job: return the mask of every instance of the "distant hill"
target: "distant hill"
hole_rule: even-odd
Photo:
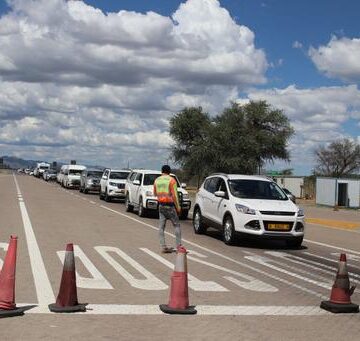
[[[38,162],[49,162],[45,160],[25,160],[20,158],[9,156],[0,156],[0,158],[3,158],[3,164],[8,166],[13,169],[25,168],[31,168],[31,169],[35,168]],[[97,166],[85,165],[86,167],[91,168],[95,168],[102,169],[106,167],[101,166]],[[61,166],[65,164],[61,162],[57,162],[57,167],[59,170]],[[52,164],[52,161],[48,163]]]

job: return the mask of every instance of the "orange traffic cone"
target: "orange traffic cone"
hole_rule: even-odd
[[[346,254],[341,254],[339,264],[338,270],[333,287],[331,293],[329,301],[322,301],[320,306],[321,308],[334,313],[359,313],[359,306],[351,303],[350,297],[353,293],[355,289],[355,285],[350,288],[350,283],[347,269],[346,260]]]
[[[171,278],[171,283],[169,303],[160,305],[160,309],[165,313],[172,314],[196,314],[197,312],[194,308],[194,306],[189,306],[188,285],[187,264],[187,260],[186,256],[187,252],[183,246],[177,247],[177,253],[174,271]]]
[[[0,273],[0,317],[6,317],[24,315],[24,309],[16,307],[15,300],[15,282],[16,264],[17,242],[17,236],[11,236],[9,246],[6,255],[4,263]]]
[[[86,311],[86,304],[79,304],[77,297],[76,277],[75,270],[75,264],[73,246],[72,242],[71,244],[67,244],[64,262],[62,277],[58,296],[56,302],[48,305],[50,311],[58,313],[82,312]]]

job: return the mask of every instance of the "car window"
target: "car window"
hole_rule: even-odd
[[[160,174],[145,174],[144,176],[144,180],[143,185],[146,186],[153,185],[156,179],[160,176],[162,175]]]
[[[130,181],[132,182],[135,178],[137,173],[136,172],[132,172],[129,178]]]
[[[221,178],[216,177],[212,177],[205,182],[204,187],[208,192],[213,193],[218,190],[219,186],[218,188],[219,180]]]
[[[109,173],[109,170],[106,170],[103,175],[104,176],[106,176],[107,177]]]
[[[109,179],[125,179],[127,178],[129,173],[127,172],[111,172],[110,175]]]
[[[224,179],[220,178],[219,177],[218,189],[219,191],[223,191],[223,192],[227,193],[226,183],[225,183]]]
[[[231,194],[236,197],[250,199],[278,200],[288,200],[288,198],[285,194],[276,183],[272,182],[265,181],[259,180],[250,180],[237,179],[233,180],[229,180],[228,183],[230,190]]]
[[[88,177],[96,177],[98,178],[102,176],[102,172],[100,171],[89,171],[87,174]],[[86,174],[85,175],[86,177]]]

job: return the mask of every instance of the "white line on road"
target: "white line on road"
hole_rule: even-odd
[[[19,200],[19,204],[27,243],[30,261],[31,266],[34,279],[38,302],[40,305],[47,304],[54,302],[55,300],[54,294],[51,286],[41,254],[34,232],[27,210],[25,204],[22,200]],[[13,175],[17,191],[17,195],[18,194],[22,195],[15,175]]]
[[[204,316],[212,315],[213,316],[324,316],[332,314],[322,309],[318,306],[243,306],[199,305],[194,307],[197,311],[197,315]],[[114,304],[91,304],[87,306],[88,310],[84,313],[73,314],[71,318],[77,318],[78,316],[91,315],[166,315],[160,311],[159,305],[128,305],[124,304],[120,305]],[[49,310],[47,306],[39,306],[25,312],[28,314],[53,314]],[[17,306],[29,306],[30,304],[21,303]]]
[[[350,252],[355,254],[360,255],[360,252],[349,249],[347,249],[340,247],[323,243],[310,240],[306,239],[303,240],[306,241],[306,242],[318,245],[323,246],[330,248],[331,248],[344,251],[346,252]]]

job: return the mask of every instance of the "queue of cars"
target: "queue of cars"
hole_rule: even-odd
[[[256,238],[277,239],[284,240],[289,247],[300,247],[304,238],[305,224],[304,211],[295,204],[295,198],[269,178],[258,176],[219,173],[210,175],[206,178],[197,192],[194,204],[193,219],[193,226],[195,234],[204,234],[209,227],[218,229],[222,232],[223,240],[228,245],[234,244],[235,240],[244,236],[251,236]],[[88,169],[84,166],[78,165],[63,165],[58,174],[50,169],[43,169],[43,177],[46,181],[56,179],[59,184],[66,188],[77,188],[85,194],[92,192],[98,193],[101,200],[109,201],[120,199],[124,201],[126,212],[136,211],[139,216],[143,217],[158,210],[158,201],[153,192],[153,185],[157,177],[161,175],[161,171],[141,169],[117,169],[107,168],[103,170],[95,169]],[[187,219],[191,206],[191,201],[185,184],[180,182],[175,174],[169,174],[177,181],[179,199],[181,207],[180,219]]]

